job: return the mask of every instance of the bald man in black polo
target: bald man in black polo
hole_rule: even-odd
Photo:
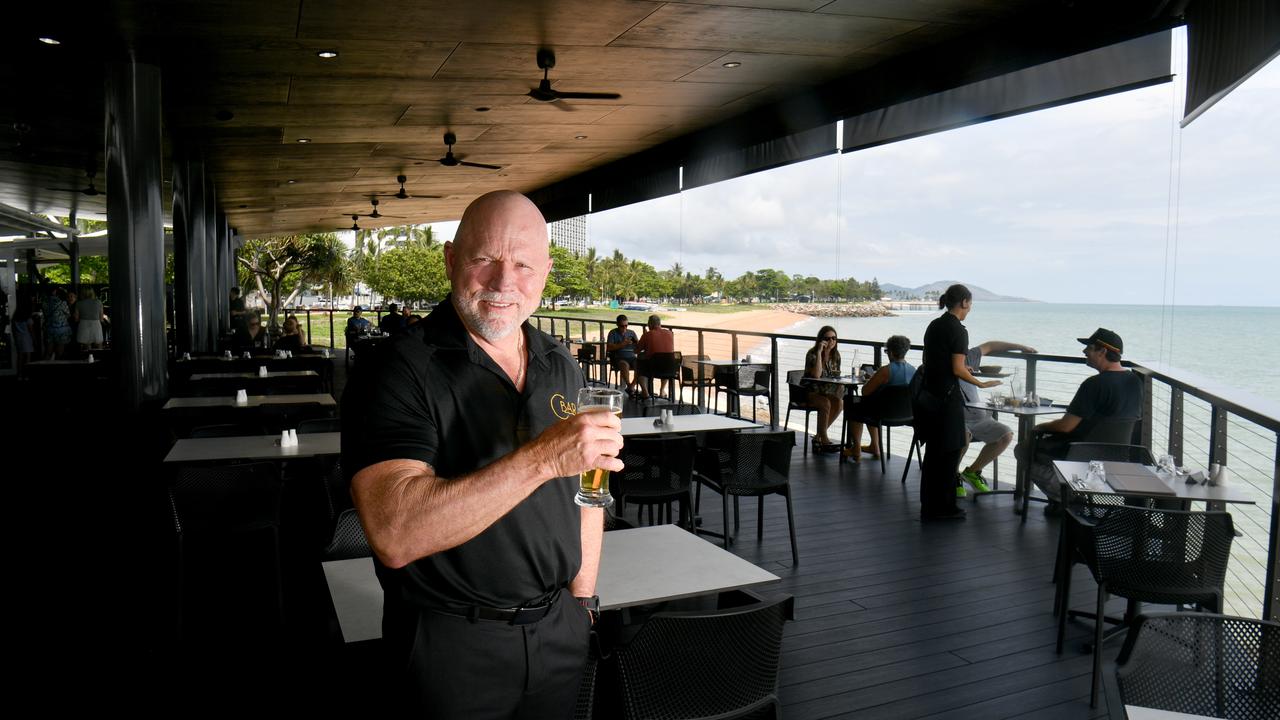
[[[377,573],[385,591],[384,633],[394,670],[408,673],[397,680],[411,689],[411,702],[434,718],[569,718],[587,652],[603,526],[602,510],[577,507],[574,501],[580,471],[597,467],[620,471],[620,420],[608,413],[573,414],[582,377],[576,362],[563,347],[525,322],[537,307],[551,266],[546,225],[536,207],[517,192],[496,192],[480,197],[468,208],[444,259],[453,292],[427,317],[379,349],[373,368],[354,377],[343,399],[343,462],[352,475],[352,495],[375,555]]]

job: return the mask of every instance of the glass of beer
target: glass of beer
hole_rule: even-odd
[[[613,504],[614,500],[609,489],[610,470],[596,468],[582,472],[580,476],[580,488],[575,497],[576,504],[588,507],[606,507]],[[588,387],[579,390],[576,408],[576,413],[595,412],[609,412],[621,417],[623,406],[624,392],[610,388]]]

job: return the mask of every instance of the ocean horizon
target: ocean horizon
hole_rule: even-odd
[[[1041,353],[1080,356],[1082,347],[1077,338],[1089,336],[1099,326],[1119,332],[1125,343],[1125,358],[1139,363],[1160,362],[1275,403],[1280,403],[1280,307],[1207,305],[1179,306],[990,301],[976,302],[965,323],[972,346],[990,340],[1001,340],[1033,346]],[[875,318],[833,318],[816,316],[781,331],[786,334],[815,335],[822,325],[833,325],[842,339],[883,340],[894,334],[906,335],[914,344],[921,344],[926,327],[941,311],[895,311],[894,316]]]

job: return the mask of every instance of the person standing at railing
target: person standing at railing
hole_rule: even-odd
[[[1012,442],[1014,437],[1012,429],[994,419],[990,412],[977,408],[965,406],[965,423],[969,441],[976,439],[985,444],[974,461],[960,473],[960,480],[970,485],[975,492],[984,493],[991,492],[981,471],[1002,454]],[[966,363],[971,374],[979,371],[983,356],[998,352],[1017,351],[1035,354],[1035,349],[1024,345],[1002,341],[988,341],[968,350],[966,354]],[[968,383],[959,384],[967,404],[977,404],[980,400],[976,386]],[[958,493],[964,490],[962,486]]]
[[[999,381],[982,382],[972,376],[966,364],[966,354],[969,348],[967,331],[962,323],[972,309],[972,294],[963,284],[953,284],[938,300],[938,307],[947,311],[929,324],[924,337],[923,366],[917,374],[920,383],[914,383],[913,410],[915,429],[927,448],[921,471],[921,517],[922,521],[964,519],[966,513],[955,505],[959,465],[967,442],[963,395],[958,386],[961,381],[983,388],[999,385]]]
[[[1139,420],[1142,414],[1142,378],[1122,365],[1123,342],[1121,336],[1107,328],[1098,328],[1090,337],[1077,339],[1086,346],[1083,351],[1087,365],[1098,373],[1082,382],[1063,417],[1035,426],[1036,452],[1030,468],[1030,477],[1050,501],[1045,510],[1046,515],[1053,516],[1061,513],[1057,478],[1051,461],[1065,458],[1069,443],[1088,439],[1091,430],[1104,420]],[[1028,440],[1014,448],[1019,462],[1027,462],[1030,451]],[[1100,441],[1117,442],[1110,438]]]
[[[636,366],[636,347],[638,343],[638,339],[634,331],[628,329],[628,317],[624,314],[619,314],[616,319],[617,327],[609,332],[606,338],[606,348],[609,360],[613,368],[618,371],[620,384],[629,392],[639,392],[633,387],[635,383],[631,375],[631,370]]]

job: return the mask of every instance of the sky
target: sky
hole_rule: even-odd
[[[940,280],[960,280],[1002,294],[1050,302],[1280,306],[1280,120],[1280,63],[1274,60],[1186,128],[1180,130],[1185,34],[1174,38],[1174,82],[846,154],[828,156],[588,216],[590,241],[603,256],[616,250],[665,270],[676,263],[699,274],[712,266],[729,278],[763,267],[826,278],[851,276],[912,287]],[[437,226],[443,236],[452,236],[453,223]]]

